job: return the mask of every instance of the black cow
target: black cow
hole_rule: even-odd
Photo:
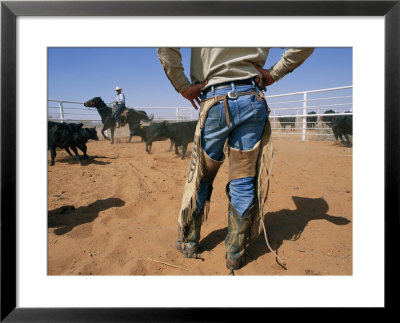
[[[80,149],[83,153],[83,159],[88,159],[86,142],[91,139],[96,141],[99,140],[96,129],[95,127],[91,128],[82,128],[82,126],[78,128],[76,128],[76,124],[68,124],[68,125],[72,131],[73,141],[76,147]],[[67,153],[72,156],[72,155],[69,151],[68,146],[66,149]]]
[[[146,152],[150,153],[152,146],[152,142],[157,141],[163,141],[168,139],[167,128],[163,126],[169,122],[164,120],[162,123],[153,122],[148,126],[143,126],[141,125],[133,128],[130,133],[130,136],[140,136],[146,144]],[[171,139],[171,145],[169,150],[171,150],[173,145],[173,141]]]
[[[307,128],[310,129],[314,128],[318,120],[318,117],[316,116],[309,116],[311,117],[306,117]],[[314,111],[312,111],[308,113],[308,115],[312,115],[317,113]]]
[[[56,148],[58,147],[64,149],[71,148],[75,155],[77,160],[81,163],[80,157],[76,148],[71,131],[67,124],[63,123],[57,123],[49,121],[48,124],[48,148],[50,151],[51,157],[50,166],[54,165],[54,160],[56,156]],[[68,153],[73,155],[70,152]]]
[[[184,159],[186,154],[188,144],[194,140],[194,136],[197,123],[197,121],[183,121],[185,122],[167,123],[163,123],[159,130],[162,135],[167,135],[167,137],[173,141],[175,145],[175,153],[179,155],[178,148],[180,146],[182,146],[182,154],[181,159]]]
[[[344,135],[347,141],[347,143],[351,145],[351,143],[349,139],[349,135],[352,135],[352,115],[343,115],[339,116],[335,116],[331,123],[331,127],[334,134],[336,141],[339,137],[344,144],[345,142],[342,136]]]
[[[278,119],[280,123],[282,128],[285,129],[287,125],[288,127],[290,124],[291,130],[295,130],[295,127],[296,117],[278,117]]]
[[[329,126],[330,126],[332,121],[336,116],[321,116],[321,120],[327,124]],[[336,112],[330,109],[330,110],[325,111],[324,114],[332,114],[336,113]]]
[[[81,165],[81,159],[76,148],[79,148],[83,153],[83,159],[89,159],[86,153],[87,149],[86,143],[89,139],[98,140],[97,132],[95,128],[82,128],[83,124],[81,123],[77,124],[73,123],[59,123],[48,121],[48,147],[51,153],[51,159],[50,166],[54,165],[54,159],[56,155],[56,148],[58,147],[66,150],[67,153],[72,156],[72,155],[69,149],[72,149],[76,157]]]

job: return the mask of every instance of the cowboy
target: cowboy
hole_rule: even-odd
[[[226,254],[226,267],[232,271],[242,268],[244,261],[244,253],[250,241],[254,241],[257,236],[253,227],[260,224],[262,217],[263,194],[267,194],[262,184],[263,176],[269,175],[271,167],[267,167],[266,161],[272,161],[272,145],[270,139],[271,130],[268,118],[269,111],[263,91],[269,86],[297,68],[312,54],[314,48],[287,48],[279,61],[268,70],[263,68],[269,52],[269,48],[191,48],[191,82],[185,77],[181,55],[179,48],[158,48],[158,56],[166,74],[177,92],[190,101],[195,110],[200,104],[200,112],[193,145],[191,161],[185,185],[178,222],[178,239],[174,247],[187,258],[197,258],[202,220],[207,218],[208,209],[213,188],[212,184],[220,167],[225,160],[224,145],[228,143],[229,169],[229,181],[226,187],[228,201],[228,233],[225,240]]]
[[[126,110],[125,101],[125,95],[121,92],[122,90],[123,89],[118,86],[116,86],[115,90],[117,93],[117,94],[115,102],[116,108],[114,114],[114,116],[117,122],[117,127],[118,129],[121,125],[120,114],[125,108]]]

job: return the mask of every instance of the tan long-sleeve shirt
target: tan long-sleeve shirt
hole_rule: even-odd
[[[207,87],[213,85],[236,80],[242,80],[257,76],[262,77],[253,64],[263,67],[266,61],[270,48],[192,48],[191,53],[191,69],[190,71],[191,83],[187,78],[184,73],[181,54],[179,48],[157,48],[158,56],[167,76],[173,85],[177,92],[181,93],[187,89],[191,84],[202,83],[207,80],[208,82]],[[305,61],[313,52],[314,48],[291,48],[286,49],[279,61],[269,70],[275,81],[277,81],[287,74],[291,72]]]

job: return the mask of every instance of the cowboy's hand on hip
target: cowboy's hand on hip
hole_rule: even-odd
[[[255,67],[261,74],[263,78],[263,80],[264,86],[268,86],[274,83],[275,81],[275,79],[273,78],[268,70],[262,68],[255,64],[253,64]]]
[[[186,99],[190,101],[193,107],[194,107],[197,111],[198,107],[195,102],[197,102],[198,105],[200,105],[200,92],[203,87],[207,85],[207,81],[201,84],[193,84],[189,86],[189,88],[182,92],[181,93],[182,96]]]

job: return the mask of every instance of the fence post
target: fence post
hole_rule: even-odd
[[[59,102],[60,118],[63,123],[64,121],[64,114],[62,101],[59,101]]]
[[[302,136],[302,140],[304,141],[306,137],[307,119],[307,92],[304,92],[303,97],[303,123]]]
[[[276,117],[272,118],[272,129],[275,129],[276,127],[276,118],[274,118]],[[271,117],[274,116],[275,116],[275,110],[270,110],[269,115],[269,120],[271,120]]]

